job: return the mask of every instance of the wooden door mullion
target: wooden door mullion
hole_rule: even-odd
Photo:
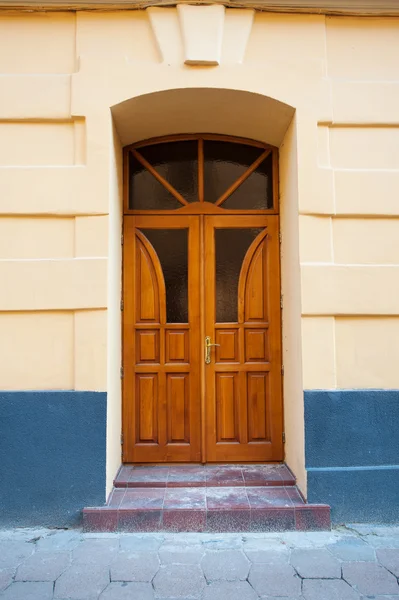
[[[199,202],[204,202],[204,146],[203,139],[199,137],[198,142],[198,198]]]

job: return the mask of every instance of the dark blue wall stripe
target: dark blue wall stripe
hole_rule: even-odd
[[[398,424],[399,420],[399,390],[340,390],[334,391],[314,390],[305,392],[306,456],[306,467],[351,466],[399,464]]]
[[[337,524],[369,522],[374,523],[399,523],[399,466],[387,469],[382,467],[369,469],[365,468],[359,469],[342,468],[336,469],[320,469],[308,470],[308,501],[316,503],[326,503],[330,505],[332,522]]]
[[[371,522],[388,523],[399,522],[399,438],[398,434],[399,412],[399,390],[314,390],[305,392],[305,437],[306,463],[308,475],[308,502],[330,504],[332,519],[334,523],[361,522]]]
[[[30,525],[53,526],[70,525],[79,522],[81,509],[88,505],[102,505],[105,500],[106,422],[106,392],[54,391],[18,391],[14,392],[0,392],[0,526],[26,526]]]

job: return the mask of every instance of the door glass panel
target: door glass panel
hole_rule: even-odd
[[[237,179],[241,177],[252,163],[263,153],[264,149],[246,145],[216,141],[204,141],[204,200],[214,204]],[[239,188],[226,200],[222,203],[222,207],[227,209],[264,209],[271,208],[273,203],[272,187],[272,158],[270,154]]]
[[[243,261],[247,251],[255,238],[262,230],[262,228],[224,228],[215,230],[216,291],[216,322],[221,323],[238,321],[238,288],[239,278]]]
[[[154,167],[156,171],[182,195],[187,202],[193,202],[198,200],[198,142],[195,140],[189,141],[173,142],[156,144],[137,149],[138,152]],[[169,206],[164,205],[162,201],[165,198],[160,198],[160,202],[158,202],[156,208],[162,210],[169,208]],[[137,204],[135,196],[132,195],[133,204]],[[146,173],[155,181],[156,181],[152,174]],[[140,206],[140,209],[147,209],[144,202],[144,206]],[[178,209],[181,205],[176,199]],[[165,189],[166,195],[170,193]]]
[[[165,282],[166,294],[166,317],[168,323],[188,323],[188,229],[141,229],[142,232],[149,241],[157,254],[162,269]]]

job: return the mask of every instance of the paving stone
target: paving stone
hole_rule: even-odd
[[[200,598],[205,587],[206,583],[202,572],[199,566],[191,565],[168,565],[160,569],[154,579],[153,584],[156,598],[183,600],[190,598]]]
[[[217,581],[210,583],[205,589],[201,600],[257,600],[258,596],[257,594],[247,581],[236,581],[232,582],[228,581]]]
[[[53,597],[53,584],[48,582],[17,582],[10,585],[1,595],[2,600],[51,600]]]
[[[305,600],[361,600],[360,595],[354,590],[343,580],[337,580],[305,579],[303,582],[303,588],[302,593]]]
[[[268,550],[259,550],[248,548],[250,549],[244,549],[245,554],[249,560],[253,563],[266,564],[283,562],[288,563],[290,555],[289,549],[285,548],[284,551]]]
[[[313,541],[309,538],[307,533],[303,532],[286,532],[282,534],[282,539],[288,547],[293,548],[309,548],[314,547]]]
[[[146,536],[141,536],[133,534],[125,534],[120,536],[119,540],[120,546],[121,551],[142,552],[157,552],[159,548],[160,548],[164,541],[164,537],[154,536],[150,534]]]
[[[345,580],[362,594],[369,595],[399,594],[399,587],[396,578],[383,567],[375,563],[369,562],[352,562],[342,564],[342,575]]]
[[[109,567],[102,566],[98,567],[92,564],[80,565],[75,564],[68,568],[59,578],[56,582],[54,596],[55,599],[85,600],[96,600],[101,592],[106,588],[110,581],[109,576]]]
[[[80,542],[72,552],[72,561],[81,564],[93,564],[98,566],[111,564],[113,560],[117,557],[119,549],[119,539],[85,539]]]
[[[341,579],[341,563],[329,553],[326,549],[319,548],[317,549],[298,549],[292,550],[291,554],[290,563],[296,570],[301,577],[306,578],[327,578],[332,579],[334,578]]]
[[[358,538],[344,538],[333,544],[328,544],[327,549],[337,558],[343,561],[375,561],[375,550],[362,540]]]
[[[203,546],[197,545],[182,544],[180,545],[163,545],[160,549],[158,554],[162,564],[199,564],[205,552]]]
[[[363,597],[363,599],[362,600],[372,599],[373,600],[399,600],[399,595],[385,595],[383,596],[373,596]]]
[[[277,564],[254,564],[251,568],[248,580],[257,593],[262,596],[270,595],[291,596],[300,596],[301,592],[301,580],[296,574],[292,566],[283,563]]]
[[[201,562],[201,566],[205,576],[208,581],[223,580],[245,580],[249,574],[250,563],[242,551],[236,550],[220,550],[218,551],[208,551],[203,558]]]
[[[249,549],[262,550],[272,550],[277,552],[282,551],[287,551],[287,546],[281,538],[281,534],[271,533],[264,533],[256,535],[261,536],[253,538],[245,536],[243,540],[243,549],[245,550]],[[280,537],[276,536],[280,535]]]
[[[383,565],[386,569],[392,573],[397,577],[399,577],[399,549],[380,549],[376,551],[377,559],[381,565]]]
[[[4,569],[0,570],[0,592],[9,586],[15,573],[15,569]]]
[[[220,549],[241,549],[242,545],[241,537],[237,534],[226,534],[221,537],[220,538],[220,534],[207,534],[213,537],[204,537],[202,541],[204,548],[213,550]]]
[[[135,599],[140,600],[154,600],[154,592],[151,584],[142,582],[112,582],[107,587],[100,595],[99,600],[131,600]]]
[[[81,537],[81,532],[78,530],[62,530],[48,533],[45,537],[41,537],[37,542],[36,546],[38,551],[49,552],[64,552],[72,550],[79,544]]]
[[[312,532],[306,532],[306,539],[315,547],[321,547],[335,542],[339,539],[335,531],[316,531]]]
[[[159,559],[157,554],[153,552],[129,552],[120,552],[118,558],[111,564],[111,581],[131,581],[150,582],[153,578],[159,569],[160,565]]]
[[[348,528],[355,531],[361,535],[367,535],[380,536],[384,537],[394,535],[399,535],[399,526],[391,525],[385,526],[387,525],[367,524],[350,524],[350,523],[345,526]]]
[[[392,536],[388,537],[382,537],[375,535],[371,535],[366,538],[368,544],[373,547],[377,549],[378,548],[384,548],[399,549],[399,536],[393,537]]]
[[[70,564],[70,557],[68,552],[51,554],[49,553],[37,553],[28,558],[18,569],[16,575],[16,581],[55,581]]]
[[[283,596],[285,597],[277,596],[263,596],[262,595],[261,600],[304,600],[304,597],[302,596],[291,597]]]
[[[5,540],[0,542],[0,569],[11,568],[15,568],[33,553],[35,545],[22,541]]]

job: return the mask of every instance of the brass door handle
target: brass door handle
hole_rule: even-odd
[[[211,361],[211,347],[214,346],[220,346],[220,344],[212,343],[211,340],[210,336],[206,336],[205,339],[205,363],[210,365]]]

